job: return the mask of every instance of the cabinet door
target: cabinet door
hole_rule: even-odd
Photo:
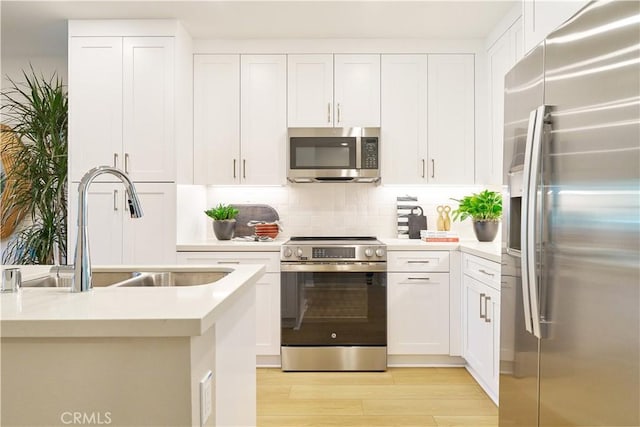
[[[363,54],[355,55],[347,55],[341,54],[335,56],[334,91],[335,114],[334,127],[380,127],[380,55],[374,54],[367,55]]]
[[[389,354],[449,354],[449,273],[388,273],[388,342]]]
[[[87,222],[89,238],[89,251],[93,265],[119,264],[123,263],[122,241],[123,215],[123,200],[124,188],[121,184],[111,183],[98,183],[94,182],[89,189],[87,201],[88,210],[87,215]],[[76,245],[78,213],[78,183],[72,183],[69,189],[69,204],[67,225],[68,229],[68,263],[73,265]]]
[[[69,120],[68,129],[70,181],[79,181],[88,170],[99,165],[113,165],[121,168],[122,135],[122,37],[71,37],[69,43]],[[98,177],[98,181],[106,180],[104,176]]]
[[[524,46],[525,52],[529,51],[541,42],[550,33],[568,19],[580,9],[589,2],[582,0],[537,0],[535,1],[523,1]]]
[[[381,74],[381,121],[382,159],[381,163],[383,180],[385,184],[418,184],[426,182],[427,112],[427,55],[382,55]]]
[[[256,282],[256,355],[261,356],[278,356],[280,352],[280,289],[279,252],[179,252],[177,259],[178,263],[196,265],[265,264],[267,273]]]
[[[499,294],[493,289],[464,274],[463,283],[463,356],[475,374],[480,377],[481,385],[487,388],[490,393],[497,395],[498,382],[499,346],[499,331],[500,327],[499,310]]]
[[[470,54],[441,54],[428,56],[428,161],[427,169],[430,183],[441,184],[474,184],[474,143],[475,139],[474,108],[474,56]]]
[[[224,185],[240,183],[239,167],[240,157],[240,55],[194,55],[194,151],[193,164],[194,184],[213,184]]]
[[[256,355],[280,355],[280,273],[266,273],[256,284]]]
[[[287,126],[286,87],[286,55],[242,55],[241,61],[241,182],[246,184],[259,185],[279,185],[285,182],[285,161]]]
[[[123,236],[123,262],[129,264],[163,264],[175,262],[176,230],[176,206],[175,183],[135,183],[136,189],[142,205],[143,214],[142,218],[131,218],[128,209],[126,193],[121,187],[122,200]]]
[[[156,181],[175,182],[174,88],[174,40],[170,37],[124,37],[123,44],[123,143],[124,168],[134,181]]]
[[[334,118],[333,103],[333,55],[329,54],[302,54],[300,55],[288,55],[287,59],[288,75],[287,79],[288,83],[288,127],[332,127]]]
[[[489,184],[502,185],[503,181],[503,145],[504,123],[504,81],[505,75],[515,64],[522,55],[522,45],[521,41],[522,33],[521,19],[520,18],[488,49],[490,117],[490,136],[487,147],[476,149],[476,169],[478,182]]]

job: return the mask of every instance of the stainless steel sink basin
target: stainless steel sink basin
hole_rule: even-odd
[[[156,287],[179,286],[192,286],[208,284],[218,281],[227,275],[229,271],[160,271],[156,272],[136,271],[96,271],[94,270],[92,274],[92,287],[116,286],[129,287]],[[70,286],[70,279],[59,279],[52,275],[22,282],[22,287],[66,287]]]
[[[129,287],[149,287],[184,286],[194,286],[207,284],[215,282],[226,276],[229,272],[214,271],[216,272],[182,272],[170,271],[168,272],[143,272],[139,275],[123,282],[116,284],[116,286]]]
[[[113,285],[139,275],[141,273],[135,272],[110,271],[98,272],[94,271],[92,275],[92,285],[95,287],[103,287]],[[22,287],[69,287],[71,279],[69,278],[60,278],[60,279],[53,275],[43,277],[22,282]]]

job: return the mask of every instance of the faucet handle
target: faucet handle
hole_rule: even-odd
[[[2,271],[1,292],[16,292],[20,289],[22,282],[21,272],[19,268],[8,268]]]

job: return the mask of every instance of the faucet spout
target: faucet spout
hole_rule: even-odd
[[[75,256],[73,280],[72,281],[71,292],[83,292],[91,290],[92,286],[91,281],[91,276],[92,278],[88,234],[87,217],[88,206],[87,199],[89,186],[97,176],[104,174],[110,174],[116,177],[125,185],[127,196],[129,211],[132,218],[139,218],[143,216],[141,204],[134,185],[126,173],[119,169],[108,166],[99,166],[88,171],[82,178],[79,185],[78,210],[78,229]]]

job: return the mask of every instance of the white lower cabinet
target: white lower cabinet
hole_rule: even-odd
[[[258,281],[256,285],[256,353],[258,357],[265,356],[280,356],[280,281],[279,262],[280,256],[279,252],[179,252],[177,256],[178,263],[183,264],[203,265],[262,264],[266,265],[266,272]]]
[[[498,397],[499,366],[500,354],[500,293],[496,287],[496,281],[499,287],[500,265],[468,254],[463,254],[463,283],[462,290],[463,320],[463,356],[467,363],[467,367],[470,372],[492,399],[497,403]],[[474,277],[479,274],[488,276],[486,280],[481,281]],[[492,271],[497,271],[497,276],[493,275]]]
[[[174,183],[134,183],[142,206],[143,217],[134,219],[130,217],[125,188],[121,183],[93,182],[89,188],[87,203],[88,209],[88,222],[89,248],[93,265],[122,264],[169,264],[175,262],[176,227],[175,206],[176,191]],[[68,262],[73,263],[77,232],[78,183],[72,183],[69,195],[68,240]]]
[[[388,307],[388,355],[449,355],[449,312],[450,279],[449,270],[449,251],[394,251],[388,253],[388,264],[389,268],[387,301]]]

